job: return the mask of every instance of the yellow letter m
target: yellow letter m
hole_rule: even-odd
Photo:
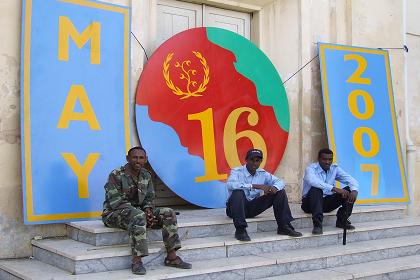
[[[93,22],[80,34],[74,26],[69,18],[64,16],[59,16],[59,33],[58,56],[58,60],[69,61],[69,35],[75,43],[79,49],[83,47],[90,39],[91,41],[90,56],[91,64],[100,64],[100,22]]]

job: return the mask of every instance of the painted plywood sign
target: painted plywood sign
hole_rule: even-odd
[[[330,146],[335,153],[335,161],[360,181],[358,204],[392,203],[407,203],[409,199],[403,160],[397,125],[388,51],[383,50],[327,44],[319,43],[319,52],[325,112],[329,142]]]
[[[280,163],[287,143],[289,128],[289,108],[285,90],[278,74],[270,60],[252,42],[237,34],[220,28],[195,28],[177,34],[161,45],[152,56],[142,73],[139,83],[136,99],[136,111],[137,127],[141,143],[147,150],[150,163],[163,181],[177,194],[191,203],[205,207],[225,207],[227,195],[224,183],[228,176],[231,168],[244,164],[246,151],[253,147],[261,149],[265,156],[261,166],[270,172],[274,172]]]
[[[22,101],[22,166],[24,213],[25,223],[44,223],[98,217],[102,211],[103,187],[109,171],[124,162],[126,152],[130,145],[129,114],[129,48],[130,14],[127,8],[94,1],[78,0],[24,0],[23,4],[22,21],[22,71],[21,75]]]

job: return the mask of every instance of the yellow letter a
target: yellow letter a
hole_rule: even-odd
[[[72,85],[69,92],[59,121],[57,127],[60,128],[68,128],[70,121],[87,121],[91,130],[100,130],[101,128],[96,117],[84,88],[82,85]],[[74,108],[78,99],[79,101],[83,112],[74,112]]]
[[[83,165],[81,165],[73,153],[62,153],[63,157],[73,171],[77,178],[78,184],[78,194],[79,198],[89,198],[88,181],[88,177],[97,160],[99,159],[100,155],[99,153],[89,153]]]

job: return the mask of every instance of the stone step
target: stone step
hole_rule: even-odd
[[[188,235],[188,238],[211,237],[211,236],[230,235],[234,234],[234,228],[232,224],[232,220],[227,217],[224,209],[202,209],[200,210],[180,210],[180,215],[178,216],[179,232],[180,236]],[[67,234],[69,238],[82,242],[97,246],[123,244],[128,244],[128,235],[126,231],[118,229],[108,228],[104,226],[101,220],[73,222],[67,224]],[[352,222],[357,223],[381,220],[399,219],[404,217],[406,206],[394,205],[390,206],[356,206],[353,214],[351,218]],[[271,231],[277,230],[272,209],[270,209],[253,219],[248,219],[249,225],[248,232]],[[309,227],[313,224],[310,215],[304,213],[300,208],[300,204],[291,204],[290,206],[296,220],[292,224],[298,229]],[[325,214],[324,225],[335,225],[335,211]],[[149,239],[155,241],[161,240],[161,234],[160,230],[148,230]]]
[[[345,246],[336,245],[320,248],[290,251],[274,254],[263,254],[193,262],[193,270],[181,270],[162,266],[158,267],[147,268],[147,275],[142,277],[133,275],[129,269],[115,271],[76,275],[71,275],[67,272],[35,260],[9,260],[0,261],[0,279],[26,279],[30,280],[49,279],[88,280],[126,279],[221,279],[339,279],[412,279],[420,277],[419,236],[412,236],[351,243]],[[399,251],[398,248],[406,248]]]
[[[15,280],[19,279],[32,280],[40,280],[51,279],[58,280],[71,275],[71,273],[58,268],[48,264],[42,262],[38,260],[25,258],[26,259],[20,259],[0,260],[0,280]]]
[[[420,279],[420,255],[417,255],[402,257],[370,262],[331,268],[304,272],[270,277],[260,279],[262,280],[303,280],[312,279],[337,280],[360,279]]]
[[[253,254],[262,254],[317,247],[341,244],[342,230],[334,227],[324,227],[324,235],[316,236],[311,234],[311,228],[302,229],[304,236],[300,238],[294,238],[278,235],[274,232],[260,232],[251,234],[252,242],[239,242],[231,235],[202,238],[196,238],[183,240],[183,247],[179,251],[179,255],[188,261],[211,259],[222,259]],[[128,245],[105,246],[95,246],[70,239],[48,239],[44,240],[32,240],[33,250],[35,258],[76,274],[116,270],[130,267],[131,253]],[[348,232],[347,242],[363,241],[387,238],[385,242],[390,242],[389,238],[420,234],[420,218],[406,218],[392,221],[388,224],[383,221],[379,221],[355,224],[357,230]],[[151,242],[150,247],[150,256],[143,259],[148,266],[158,266],[163,262],[164,250],[161,242]]]

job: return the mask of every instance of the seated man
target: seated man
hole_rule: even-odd
[[[229,194],[226,210],[227,215],[232,218],[236,229],[235,238],[241,241],[251,241],[246,230],[247,224],[245,219],[255,217],[273,205],[275,218],[278,226],[277,233],[296,237],[303,236],[300,232],[295,231],[290,222],[294,220],[291,214],[286,193],[284,189],[284,183],[280,179],[260,168],[259,167],[263,158],[262,150],[252,149],[247,152],[246,158],[246,165],[232,169],[229,177],[227,181],[227,187]]]
[[[153,207],[153,202],[155,194],[151,175],[147,170],[143,168],[147,161],[146,151],[140,147],[133,147],[128,152],[126,165],[112,171],[105,186],[105,194],[104,209],[102,215],[102,219],[106,227],[113,227],[128,230],[131,243],[132,253],[132,272],[135,274],[145,274],[146,270],[142,262],[141,258],[148,255],[148,251],[146,231],[146,227],[162,228],[163,241],[166,248],[167,254],[164,265],[186,269],[191,269],[191,264],[185,262],[175,254],[181,246],[177,228],[177,221],[175,212],[169,208],[161,208]]]
[[[318,162],[310,164],[306,169],[303,180],[303,184],[302,203],[301,207],[304,212],[308,213],[312,213],[313,227],[312,234],[323,234],[322,226],[323,218],[323,213],[332,211],[340,207],[337,212],[336,227],[343,228],[345,226],[349,229],[355,229],[347,218],[352,214],[353,204],[356,200],[358,193],[358,182],[336,164],[332,164],[333,158],[333,152],[329,149],[321,149],[318,153]],[[342,189],[335,187],[335,180],[340,182],[346,187]],[[347,214],[345,213],[347,207]]]

